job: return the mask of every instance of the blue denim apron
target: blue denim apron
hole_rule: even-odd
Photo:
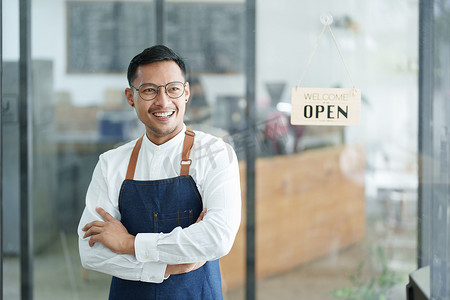
[[[203,207],[201,197],[198,191],[194,180],[189,174],[190,161],[189,156],[194,140],[194,132],[187,128],[183,147],[180,176],[168,179],[149,181],[139,181],[133,180],[136,163],[143,137],[138,140],[131,155],[126,177],[122,185],[119,197],[119,209],[121,213],[121,221],[131,235],[135,235],[139,233],[168,233],[178,226],[183,228],[195,223]],[[165,299],[172,300],[223,299],[221,285],[221,278],[218,260],[206,262],[201,268],[184,274],[172,275],[161,283],[150,283],[138,281],[132,281],[113,277],[111,282],[109,300],[118,300]]]

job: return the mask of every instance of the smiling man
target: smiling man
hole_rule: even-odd
[[[84,267],[112,275],[109,299],[223,299],[218,259],[228,253],[232,246],[240,223],[241,207],[239,173],[236,155],[232,148],[221,140],[208,134],[191,130],[184,125],[183,119],[190,94],[189,84],[186,80],[185,63],[170,49],[160,44],[147,49],[133,58],[129,65],[127,77],[130,87],[125,90],[127,102],[134,108],[139,119],[145,126],[145,134],[140,138],[102,154],[96,167],[86,196],[86,205],[78,228],[80,257]]]

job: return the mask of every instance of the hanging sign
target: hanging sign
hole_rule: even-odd
[[[307,88],[293,87],[291,102],[292,100],[291,123],[294,125],[358,125],[360,121],[361,90],[354,88],[347,89],[343,88]]]
[[[361,92],[355,85],[351,77],[330,26],[333,20],[332,15],[325,15],[321,17],[321,21],[324,25],[313,50],[309,58],[298,85],[292,89],[291,102],[292,106],[291,117],[291,124],[296,125],[359,125],[360,121],[360,114]],[[319,42],[326,28],[328,28],[335,45],[340,55],[343,64],[353,85],[353,88],[301,88],[300,84],[315,52]]]

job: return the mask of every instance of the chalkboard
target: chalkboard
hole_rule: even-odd
[[[154,6],[153,2],[89,2],[67,1],[68,21],[68,58],[67,67],[69,73],[125,72],[130,61],[136,54],[155,43]]]
[[[125,72],[131,58],[144,49],[154,44],[156,40],[155,7],[153,1],[147,2],[67,1],[68,19],[68,73],[74,73]],[[245,69],[245,8],[243,4],[213,3],[189,3],[165,2],[164,35],[165,44],[174,50],[185,59],[189,72],[236,73],[242,73]]]
[[[245,5],[237,3],[230,4],[224,3],[186,3],[166,2],[165,42],[168,46],[180,53],[185,59],[190,72],[207,72],[222,73],[226,72],[239,73],[244,72],[245,68]]]

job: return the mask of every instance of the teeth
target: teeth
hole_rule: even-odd
[[[153,114],[157,117],[167,117],[173,114],[173,112],[157,112]]]

